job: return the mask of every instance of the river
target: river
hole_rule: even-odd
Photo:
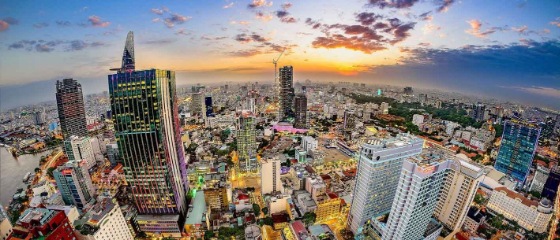
[[[27,186],[23,182],[23,178],[27,172],[34,172],[34,169],[39,166],[41,156],[49,154],[52,150],[39,153],[35,155],[31,154],[22,155],[15,159],[8,150],[6,147],[0,147],[0,203],[5,207],[7,206],[12,196],[20,186],[23,188]]]

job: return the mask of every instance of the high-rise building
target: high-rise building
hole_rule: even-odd
[[[86,160],[86,165],[88,170],[92,168],[92,167],[96,165],[96,161],[92,145],[89,137],[70,136],[64,143],[65,151],[70,161],[81,160]]]
[[[135,64],[134,43],[134,35],[132,31],[129,31],[125,42],[125,46],[123,52],[122,60],[120,68],[113,68],[110,70],[115,71],[119,73],[129,72],[129,73],[135,70]]]
[[[547,168],[539,165],[536,170],[533,178],[529,187],[529,192],[535,192],[542,193],[544,188],[545,184],[546,183],[550,173],[550,169]]]
[[[532,163],[540,133],[540,128],[535,124],[528,122],[513,119],[504,123],[502,139],[495,165],[495,169],[511,177],[520,184],[523,184],[526,178]]]
[[[132,235],[122,212],[118,204],[113,202],[106,198],[99,202],[98,202],[90,208],[74,222],[77,229],[81,231],[76,231],[76,235],[78,235],[78,239],[99,240],[115,239],[130,240],[134,239]]]
[[[433,220],[431,219],[438,202],[438,197],[446,176],[452,167],[455,171],[460,171],[461,165],[446,149],[429,148],[423,150],[421,154],[407,158],[403,163],[396,195],[395,195],[385,228],[382,233],[382,240],[399,239],[436,239],[441,231],[441,225],[435,227],[429,225]]]
[[[204,104],[205,102],[205,113],[206,117],[210,117],[214,116],[212,100],[212,97],[208,96],[209,97],[205,97]]]
[[[480,122],[485,120],[485,115],[486,109],[485,105],[481,103],[478,103],[474,105],[471,113],[472,118],[477,121]]]
[[[237,128],[237,137],[238,159],[239,163],[238,164],[239,170],[242,172],[253,172],[258,170],[258,166],[256,158],[256,152],[258,146],[256,142],[256,120],[252,112],[245,110],[240,112],[238,119]]]
[[[279,69],[279,81],[280,85],[279,94],[279,120],[283,120],[293,116],[293,110],[292,110],[294,94],[293,81],[293,66],[284,66]]]
[[[188,186],[186,175],[186,165],[181,141],[175,80],[175,72],[166,70],[150,69],[152,70],[135,71],[128,73],[119,73],[108,76],[108,81],[115,133],[126,179],[131,189],[131,195],[139,214],[138,218],[151,224],[139,223],[143,231],[149,233],[157,232],[180,236],[181,227],[186,207],[186,194]]]
[[[204,106],[205,106],[204,102],[204,98],[203,94],[199,92],[194,92],[196,93],[192,93],[191,98],[190,110],[192,115],[197,115],[201,117],[204,115],[205,115],[205,111]]]
[[[264,194],[271,194],[277,192],[283,193],[283,186],[282,182],[280,178],[281,172],[281,163],[285,161],[285,157],[282,155],[269,159],[265,158],[261,159],[261,192],[264,196]]]
[[[294,110],[295,116],[294,127],[300,129],[306,129],[307,127],[307,97],[303,94],[299,94],[295,97],[294,102]]]
[[[423,144],[423,140],[406,134],[400,134],[395,137],[386,139],[376,139],[370,140],[362,145],[360,151],[356,179],[348,222],[350,228],[356,235],[365,223],[373,217],[381,215],[390,211],[398,182],[401,169],[404,159],[421,153]]]
[[[75,79],[65,79],[57,81],[56,86],[56,96],[59,119],[63,136],[65,139],[71,136],[87,136],[86,120],[82,90],[81,84],[79,84]]]
[[[558,188],[560,184],[560,169],[557,167],[551,169],[544,185],[541,196],[548,199],[556,199]]]
[[[36,125],[41,125],[45,124],[46,118],[46,114],[43,108],[43,111],[38,111],[33,113],[33,115],[34,121]]]
[[[59,189],[65,204],[69,205],[73,205],[82,210],[90,201],[94,199],[94,190],[91,179],[87,169],[87,164],[85,160],[79,161],[70,161],[53,171],[53,175],[56,181],[58,189]]]
[[[477,190],[482,177],[483,177],[483,170],[481,167],[469,162],[468,160],[459,158],[460,168],[449,168],[449,171],[445,177],[443,185],[440,194],[439,201],[436,207],[434,216],[448,228],[453,230],[457,230],[461,228],[466,217]]]

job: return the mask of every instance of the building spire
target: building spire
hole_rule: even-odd
[[[132,31],[129,31],[127,35],[127,36],[123,53],[121,68],[113,68],[110,70],[115,71],[116,71],[120,73],[125,72],[131,72],[135,70],[135,66],[134,47],[134,35]]]

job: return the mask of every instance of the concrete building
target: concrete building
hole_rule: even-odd
[[[261,228],[258,226],[254,224],[246,227],[244,231],[245,231],[245,239],[248,240],[260,240],[264,239],[262,237]]]
[[[245,110],[239,113],[236,136],[237,134],[237,141],[239,165],[239,171],[244,172],[254,172],[258,171],[258,164],[256,158],[256,153],[258,146],[256,142],[256,119],[253,113],[249,111]]]
[[[114,240],[112,239],[132,240],[133,238],[123,214],[118,204],[110,201],[110,199],[105,199],[94,205],[74,223],[76,228],[75,233],[78,237],[79,240]]]
[[[7,238],[13,240],[42,239],[47,240],[76,239],[76,235],[74,234],[73,229],[63,211],[59,211],[40,208],[27,208],[21,215],[12,229],[12,234]]]
[[[362,145],[359,155],[356,179],[348,221],[350,229],[356,234],[366,221],[370,220],[372,217],[384,214],[390,211],[398,182],[401,169],[404,159],[421,153],[424,140],[405,134],[400,134],[393,138],[370,140]]]
[[[335,193],[327,193],[316,197],[315,202],[316,200],[317,207],[315,211],[316,217],[316,221],[323,221],[331,219],[340,217],[342,203],[342,199],[338,197]]]
[[[324,196],[326,193],[326,185],[323,180],[320,176],[315,175],[313,176],[307,177],[305,180],[305,190],[310,193],[312,198],[313,198],[316,202],[319,197],[320,196]]]
[[[548,168],[538,165],[534,176],[530,185],[529,190],[531,192],[535,192],[542,193],[544,188],[544,186],[549,176],[550,172]]]
[[[466,217],[463,225],[463,229],[470,232],[477,232],[478,229],[480,225],[484,222],[486,218],[486,214],[482,212],[477,208],[475,206],[471,206],[469,210]]]
[[[275,195],[265,196],[265,201],[267,204],[269,211],[270,214],[275,214],[283,212],[288,212],[288,201],[291,197],[289,195],[281,194],[277,194],[279,195]]]
[[[306,136],[302,137],[301,147],[307,152],[313,151],[317,150],[318,146],[318,141],[314,138],[311,136]]]
[[[67,154],[70,161],[77,161],[86,160],[86,165],[88,170],[96,165],[96,160],[95,155],[93,149],[92,143],[89,137],[70,136],[64,141],[65,153]]]
[[[307,99],[306,95],[302,94],[298,94],[294,99],[294,115],[295,113],[294,127],[300,129],[306,129],[307,127]]]
[[[8,237],[12,232],[12,225],[2,205],[0,205],[0,240],[6,240]]]
[[[460,230],[477,190],[484,173],[481,167],[469,162],[463,154],[464,159],[458,158],[457,160],[460,164],[460,168],[450,168],[444,180],[444,182],[440,192],[439,201],[436,207],[434,215],[443,225],[452,230]]]
[[[554,215],[552,202],[544,197],[540,202],[528,199],[521,194],[503,187],[499,187],[494,189],[488,202],[487,207],[492,211],[503,215],[507,219],[517,222],[520,226],[529,231],[533,231],[538,233],[542,233],[546,231],[550,220]]]
[[[428,236],[433,236],[433,232],[427,232],[427,230],[441,231],[441,226],[431,224],[432,220],[431,218],[438,203],[438,196],[444,183],[445,177],[451,169],[459,172],[461,165],[447,150],[434,148],[428,149],[424,149],[420,155],[409,157],[404,161],[398,184],[397,190],[387,222],[386,226],[382,233],[382,240],[401,239],[427,239]]]
[[[65,204],[75,206],[81,211],[88,203],[94,199],[95,190],[92,184],[91,178],[88,172],[86,160],[80,161],[70,161],[54,170],[53,175],[56,181],[58,189],[60,191]]]
[[[285,161],[285,157],[282,155],[278,155],[273,158],[262,158],[261,161],[262,166],[261,167],[261,192],[263,195],[277,192],[284,193],[284,188],[282,182],[280,178],[281,172],[281,163]]]
[[[65,214],[69,221],[70,225],[74,228],[75,228],[74,221],[78,219],[80,217],[80,213],[78,209],[74,206],[58,205],[50,205],[46,207],[46,208],[50,210],[64,211]]]
[[[63,79],[62,81],[58,80],[56,83],[56,95],[58,114],[61,130],[64,138],[67,139],[71,136],[76,136],[83,137],[87,136],[87,128],[82,89],[81,85],[75,79]]]
[[[293,78],[293,66],[284,66],[279,69],[279,116],[278,120],[280,121],[293,116],[293,101],[294,97]]]

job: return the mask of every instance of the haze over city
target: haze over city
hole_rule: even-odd
[[[401,0],[388,3],[374,0],[330,1],[227,1],[193,1],[145,2],[123,1],[110,2],[22,1],[5,1],[0,7],[0,47],[2,54],[0,86],[2,109],[54,99],[45,89],[58,79],[69,77],[79,79],[86,87],[86,94],[105,91],[104,82],[108,69],[119,64],[113,53],[121,48],[123,35],[132,30],[138,38],[136,50],[138,69],[153,67],[177,71],[177,84],[256,81],[267,82],[273,79],[271,60],[286,48],[282,64],[296,66],[295,81],[312,80],[322,82],[348,81],[438,89],[516,101],[560,109],[560,51],[559,40],[560,34],[559,3],[555,1],[469,1],[437,0],[431,1]]]

